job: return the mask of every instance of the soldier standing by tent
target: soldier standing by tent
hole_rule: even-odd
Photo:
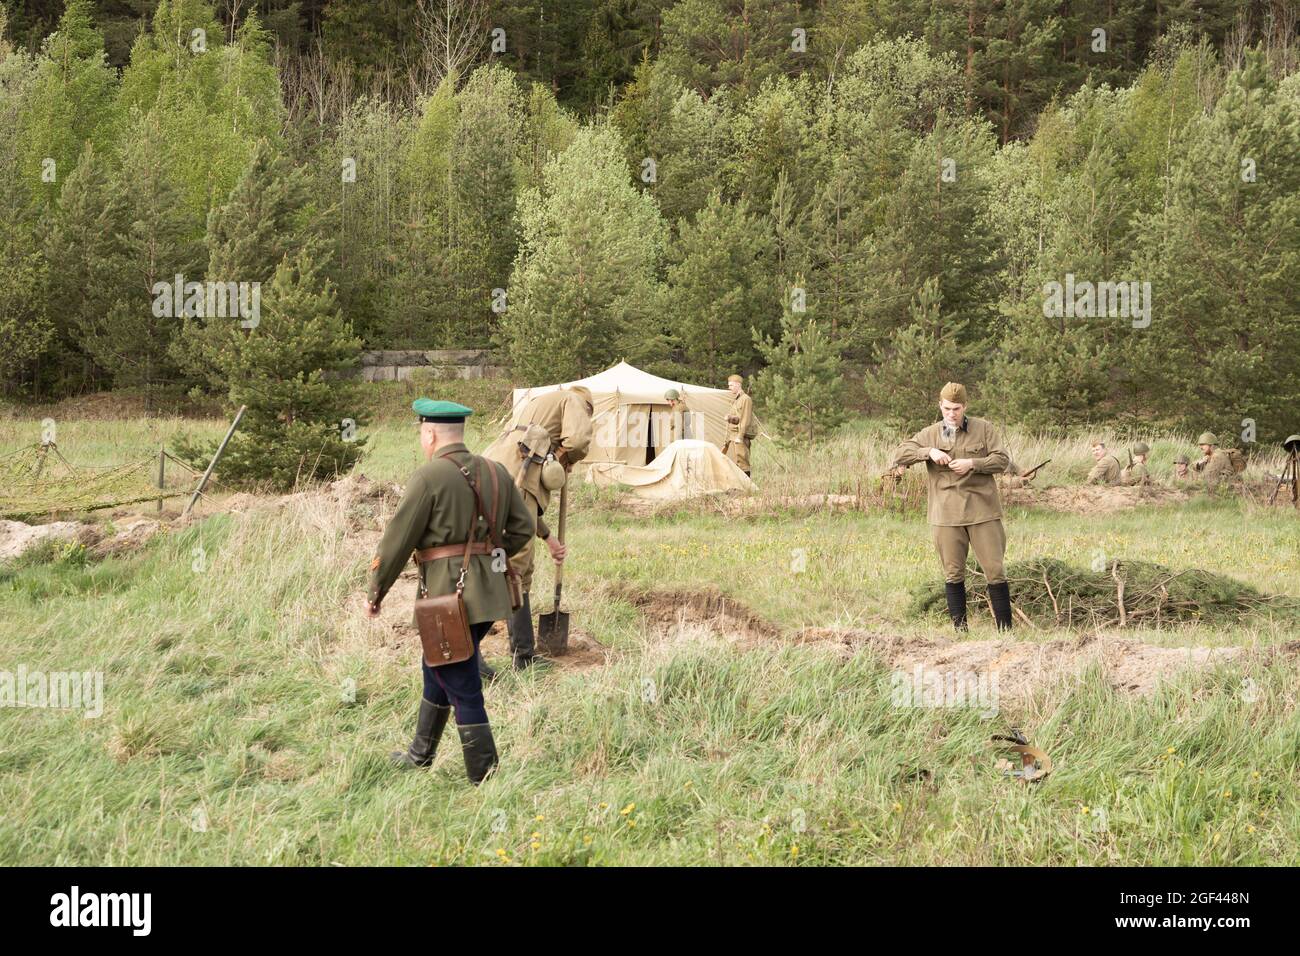
[[[592,438],[592,415],[594,408],[591,391],[582,385],[543,393],[531,399],[521,412],[515,425],[484,451],[484,456],[505,465],[535,520],[535,535],[544,541],[557,565],[565,559],[565,545],[553,537],[543,517],[550,502],[551,492],[562,487],[572,466],[586,457]],[[523,591],[523,603],[509,621],[510,648],[515,669],[522,670],[534,661],[535,640],[529,595],[533,573],[533,545],[532,540],[509,561],[520,578]],[[491,668],[485,668],[485,676],[492,676]]]
[[[757,433],[757,427],[753,415],[752,399],[743,390],[743,377],[737,373],[728,377],[728,387],[733,394],[733,398],[727,420],[727,440],[722,450],[747,476],[751,476],[751,466],[749,456],[752,439]]]
[[[1003,567],[1006,540],[995,476],[1006,469],[1010,459],[990,422],[966,416],[967,394],[963,384],[949,382],[941,389],[939,407],[942,418],[897,446],[891,466],[897,472],[923,461],[927,470],[929,524],[945,575],[945,593],[950,616],[957,630],[967,629],[965,575],[968,551],[972,548],[988,582],[989,597],[998,630],[1012,628],[1011,601]]]
[[[669,407],[668,419],[669,425],[666,445],[681,439],[694,437],[690,434],[689,419],[690,409],[678,390],[674,388],[665,391],[664,398]]]
[[[1120,484],[1121,468],[1119,461],[1113,454],[1108,452],[1104,441],[1100,439],[1094,439],[1090,445],[1091,451],[1096,463],[1085,479],[1086,483],[1090,484],[1110,486]]]
[[[472,410],[456,403],[421,398],[412,404],[421,422],[420,442],[426,461],[409,479],[399,506],[385,530],[372,562],[365,606],[368,616],[377,617],[382,601],[414,550],[423,590],[432,597],[455,593],[458,574],[463,580],[462,599],[476,653],[469,660],[432,667],[422,660],[424,684],[415,737],[407,750],[391,755],[399,766],[426,767],[432,763],[439,741],[454,707],[468,778],[477,785],[497,763],[497,754],[483,698],[477,647],[493,622],[510,614],[510,595],[504,573],[493,567],[491,534],[476,539],[479,502],[499,534],[500,547],[509,555],[524,548],[531,538],[534,524],[523,500],[503,468],[471,454],[463,442],[464,420]],[[474,544],[466,563],[466,541]],[[493,482],[491,468],[501,471]],[[497,488],[495,500],[488,489]]]

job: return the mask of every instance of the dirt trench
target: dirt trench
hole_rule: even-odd
[[[653,638],[674,640],[684,633],[697,639],[703,636],[747,650],[770,647],[773,642],[830,646],[848,657],[865,650],[879,657],[889,668],[913,674],[915,670],[997,676],[998,692],[1009,700],[1025,700],[1042,687],[1079,680],[1093,667],[1099,668],[1105,680],[1115,691],[1144,697],[1185,670],[1205,670],[1248,657],[1244,647],[1172,647],[1150,644],[1134,638],[1098,634],[1043,642],[1005,638],[956,640],[945,635],[903,636],[865,630],[813,627],[784,630],[766,621],[742,603],[712,588],[699,590],[637,590],[625,587],[611,589],[611,595],[629,601],[641,611]],[[1293,658],[1300,654],[1299,641],[1262,652]]]

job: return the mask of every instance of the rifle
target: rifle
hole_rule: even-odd
[[[1128,469],[1130,473],[1133,466],[1133,458],[1131,448],[1128,451]]]
[[[1052,460],[1049,458],[1043,462],[1023,474],[1021,477],[1027,480],[1032,479],[1038,471]]]

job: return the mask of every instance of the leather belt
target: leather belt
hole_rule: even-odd
[[[463,557],[466,549],[465,543],[452,544],[417,550],[414,555],[417,564],[446,558]],[[475,542],[470,544],[468,552],[472,555],[491,555],[493,550],[490,542]]]

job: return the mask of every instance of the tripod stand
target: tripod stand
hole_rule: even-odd
[[[1270,507],[1273,504],[1284,485],[1288,485],[1294,507],[1300,507],[1300,435],[1292,435],[1283,443],[1288,455],[1286,464],[1275,488],[1269,500]]]

